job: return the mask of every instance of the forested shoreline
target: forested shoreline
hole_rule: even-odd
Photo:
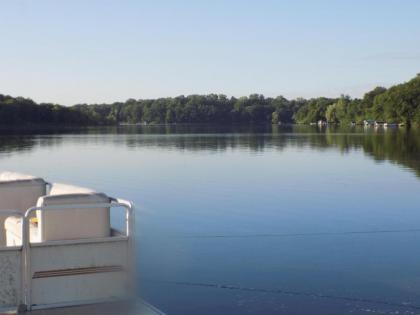
[[[281,96],[272,98],[257,94],[238,98],[217,94],[180,96],[172,98],[166,98],[138,100],[130,99],[125,102],[117,102],[110,104],[80,104],[68,107],[56,104],[44,103],[38,104],[30,99],[19,97],[13,97],[0,94],[0,125],[40,124],[73,125],[112,125],[126,123],[135,124],[139,123],[156,124],[195,123],[240,124],[268,124],[289,123],[308,124],[320,121],[337,124],[361,123],[366,119],[420,126],[420,74],[406,83],[393,86],[389,88],[378,87],[367,93],[361,99],[344,96],[337,98],[327,98],[323,97],[308,99],[301,98],[289,100]]]

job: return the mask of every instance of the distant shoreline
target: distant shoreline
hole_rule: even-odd
[[[375,121],[389,124],[420,125],[420,74],[408,82],[388,88],[378,87],[369,92],[361,99],[353,99],[344,95],[338,98],[331,98],[321,97],[309,99],[300,98],[289,100],[281,96],[273,98],[257,94],[253,94],[247,97],[231,98],[218,94],[180,96],[171,98],[163,98],[144,100],[138,100],[130,99],[123,103],[119,102],[108,104],[84,104],[67,107],[55,104],[38,104],[29,99],[0,95],[0,125],[56,125],[85,126],[130,124],[134,125],[175,124],[195,123],[200,124],[311,124],[362,124],[366,121]]]

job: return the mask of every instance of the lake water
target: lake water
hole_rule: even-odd
[[[148,126],[134,127],[0,132],[0,169],[25,172],[42,176],[52,182],[67,182],[94,188],[135,202],[137,206],[137,236],[140,294],[150,302],[170,314],[420,314],[420,130],[320,129],[316,127],[270,127]],[[113,213],[113,219],[119,224],[117,216]]]

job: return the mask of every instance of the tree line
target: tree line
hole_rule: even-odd
[[[335,124],[360,123],[366,119],[379,120],[391,123],[404,123],[408,125],[420,125],[420,74],[405,83],[388,88],[378,87],[367,93],[360,99],[343,95],[338,98],[327,98],[323,97],[308,99],[298,98],[293,100],[289,100],[281,96],[273,98],[264,96],[260,94],[253,94],[247,97],[228,97],[220,94],[194,95],[154,99],[130,99],[125,102],[117,102],[110,104],[80,104],[68,107],[56,104],[44,103],[38,104],[30,99],[19,97],[13,97],[0,94],[0,124],[5,125],[30,124],[107,125],[126,123],[168,124],[179,123],[253,124],[265,124],[292,123],[305,124],[314,123],[320,120]]]

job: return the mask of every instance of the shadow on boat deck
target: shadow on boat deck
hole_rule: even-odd
[[[78,306],[36,310],[18,313],[17,311],[0,312],[0,314],[7,314],[11,315],[15,314],[32,315],[164,315],[164,313],[142,300],[138,300],[135,302],[123,302],[103,303]]]

